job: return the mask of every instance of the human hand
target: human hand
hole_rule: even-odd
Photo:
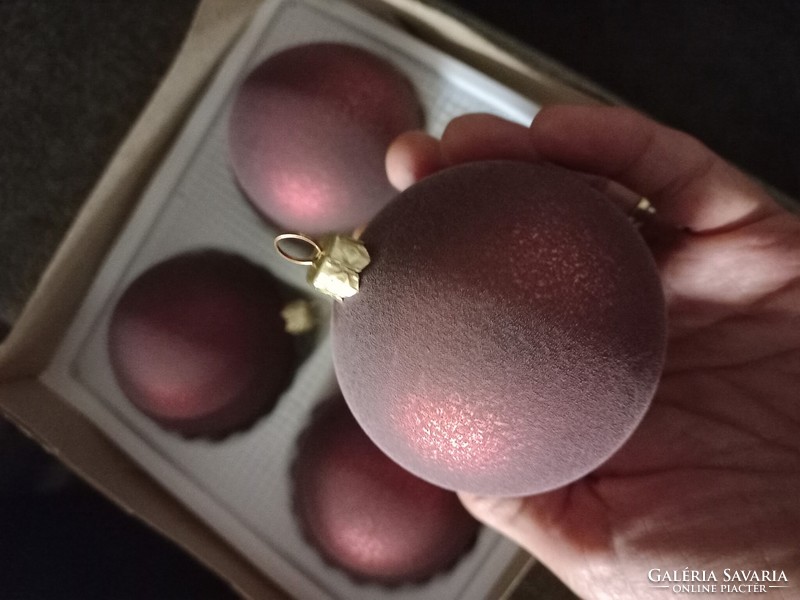
[[[669,129],[625,108],[553,107],[542,109],[529,129],[488,115],[472,115],[453,120],[439,141],[417,131],[402,135],[389,150],[386,167],[391,181],[400,189],[448,165],[477,160],[501,158],[551,162],[588,174],[587,180],[624,204],[646,195],[658,211],[644,232],[656,259],[667,300],[669,337],[665,370],[653,403],[636,432],[614,456],[588,476],[555,491],[522,498],[483,498],[462,493],[462,501],[477,518],[507,535],[538,558],[579,595],[586,598],[664,598],[673,592],[648,579],[648,574],[714,572],[717,581],[678,581],[678,585],[737,585],[762,585],[772,598],[796,597],[800,590],[800,219],[778,206],[759,186],[688,135]],[[789,582],[724,581],[727,572],[782,571]]]

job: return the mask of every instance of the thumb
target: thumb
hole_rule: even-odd
[[[459,492],[458,496],[465,507],[476,519],[515,542],[549,569],[566,585],[582,597],[592,595],[586,585],[586,581],[602,579],[596,571],[596,565],[605,563],[610,554],[609,537],[597,508],[591,505],[591,499],[581,500],[582,494],[571,493],[569,487],[527,497],[491,497]]]
[[[535,533],[532,521],[532,517],[526,510],[527,499],[522,497],[503,497],[481,496],[459,491],[458,496],[464,506],[477,520],[507,537],[532,554],[534,554],[534,541],[533,537]]]
[[[563,583],[577,592],[571,581],[575,576],[568,558],[558,551],[558,539],[548,539],[537,523],[537,512],[534,497],[489,497],[460,492],[459,497],[466,509],[479,521],[510,539],[532,555],[554,573]]]

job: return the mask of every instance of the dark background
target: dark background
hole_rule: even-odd
[[[167,68],[189,24],[197,0],[89,0],[0,0],[0,339],[9,328],[78,209]],[[651,1],[597,0],[464,0],[452,3],[559,61],[664,122],[694,134],[723,156],[793,197],[800,197],[800,5],[797,1],[694,0]],[[229,588],[168,543],[90,490],[8,425],[0,421],[0,599],[22,599],[233,598]],[[540,568],[516,597],[567,597]]]

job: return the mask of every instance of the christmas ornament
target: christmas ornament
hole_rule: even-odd
[[[604,462],[631,434],[646,411],[660,377],[665,353],[665,305],[659,277],[649,249],[621,209],[570,171],[555,166],[508,161],[485,161],[453,167],[426,178],[401,194],[370,223],[361,239],[372,261],[360,274],[359,292],[334,306],[332,333],[335,366],[341,389],[359,424],[385,453],[416,475],[443,487],[489,495],[523,495],[546,491],[578,479]]]
[[[277,226],[313,235],[330,232],[350,232],[369,221],[396,193],[387,179],[383,158],[391,141],[403,131],[421,128],[423,124],[422,110],[412,85],[405,76],[386,60],[358,47],[336,43],[313,43],[290,48],[268,58],[249,74],[238,89],[231,108],[229,124],[230,161],[237,180],[253,204]]]
[[[367,437],[355,421],[341,398],[335,398],[317,408],[308,427],[299,439],[297,454],[292,468],[294,510],[305,536],[329,563],[344,570],[358,580],[390,584],[423,581],[453,565],[474,543],[479,526],[463,507],[455,494],[418,479],[385,456]]]
[[[215,250],[204,250],[180,254],[153,266],[137,277],[126,289],[113,309],[108,329],[108,347],[111,366],[121,389],[134,405],[165,428],[187,435],[219,436],[248,425],[271,409],[291,379],[294,357],[293,345],[280,314],[283,302],[273,278],[262,268],[237,255]]]

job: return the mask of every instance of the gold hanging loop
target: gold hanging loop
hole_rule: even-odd
[[[276,250],[283,258],[292,263],[303,266],[312,266],[323,254],[322,248],[312,239],[302,234],[296,233],[285,233],[277,236],[274,240],[274,246]],[[312,251],[311,255],[307,257],[300,257],[294,256],[281,247],[281,241],[290,240],[299,241],[311,247]]]

